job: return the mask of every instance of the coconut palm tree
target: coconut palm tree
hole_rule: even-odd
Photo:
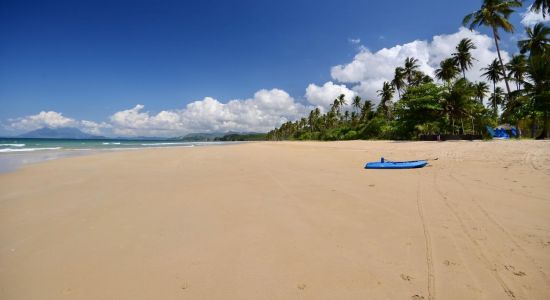
[[[418,72],[419,67],[418,63],[418,59],[417,59],[413,57],[406,57],[405,62],[403,70],[403,75],[405,79],[406,77],[407,83],[410,86],[414,79],[415,73]]]
[[[365,123],[367,121],[370,119],[373,107],[373,105],[371,101],[366,99],[362,106],[360,118],[361,122]]]
[[[401,92],[405,86],[404,77],[404,68],[400,67],[397,67],[395,70],[394,77],[391,83],[392,84],[394,88],[398,93],[399,98],[401,98]]]
[[[500,81],[503,76],[503,74],[501,71],[501,65],[500,65],[498,60],[494,59],[492,63],[487,66],[486,68],[482,68],[482,70],[487,72],[481,74],[483,75],[489,80],[494,83],[493,84],[493,93],[495,93],[496,89],[496,84]]]
[[[498,116],[498,107],[499,105],[503,105],[505,104],[504,99],[504,93],[502,89],[503,88],[497,87],[492,95],[490,96],[489,101],[489,107],[493,110],[493,114],[496,119]]]
[[[456,47],[457,52],[453,53],[452,56],[455,61],[458,65],[462,72],[464,80],[465,78],[465,71],[469,69],[473,64],[474,59],[470,51],[478,48],[474,44],[471,39],[467,38],[463,38]]]
[[[458,67],[455,59],[451,58],[447,58],[440,62],[440,68],[435,70],[435,74],[436,78],[440,79],[448,84],[457,76],[460,71]]]
[[[486,82],[478,82],[473,85],[475,92],[475,96],[477,100],[478,100],[480,104],[483,104],[483,102],[485,95],[489,92],[489,88]]]
[[[361,110],[361,97],[359,96],[355,96],[352,101],[352,106],[353,106],[356,113]]]
[[[546,14],[550,14],[550,0],[535,0],[531,7],[531,11],[536,12],[540,12],[541,10],[544,18],[546,16]]]
[[[463,119],[469,115],[471,110],[470,107],[473,103],[471,100],[474,94],[474,92],[470,84],[467,80],[463,79],[459,79],[454,83],[444,92],[442,96],[443,100],[443,104],[444,110],[449,117],[451,122],[452,131],[455,132],[455,120],[460,120],[461,124],[461,131],[463,135],[465,131]]]
[[[521,1],[509,0],[483,0],[483,4],[479,10],[465,16],[463,20],[463,24],[465,27],[468,23],[471,30],[482,25],[491,27],[499,60],[503,71],[505,68],[501,55],[499,46],[500,36],[497,30],[501,29],[507,32],[514,32],[514,27],[508,20],[509,16],[514,12],[513,8],[522,6]],[[504,75],[504,78],[508,94],[510,94],[510,90],[507,78]]]
[[[526,28],[527,39],[518,41],[518,46],[520,49],[520,53],[525,54],[526,52],[530,52],[530,56],[536,56],[540,55],[544,52],[550,50],[550,28],[546,26],[542,23],[538,23],[532,28]]]
[[[529,80],[524,83],[526,95],[532,101],[534,110],[543,113],[544,121],[544,126],[542,134],[537,138],[547,138],[550,131],[549,126],[550,102],[550,52],[546,52],[538,56],[533,57],[529,60],[527,76]]]
[[[516,91],[519,91],[521,87],[521,84],[524,80],[525,74],[527,71],[527,63],[526,59],[524,55],[520,54],[521,55],[517,55],[513,56],[506,66],[509,71],[508,76],[513,79],[516,83]]]
[[[391,104],[391,99],[393,98],[394,90],[394,89],[390,82],[384,81],[382,89],[377,91],[378,95],[382,98],[381,99],[379,106],[379,110],[383,112],[386,117],[389,118],[389,107]]]

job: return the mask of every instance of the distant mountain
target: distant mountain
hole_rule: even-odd
[[[46,127],[34,130],[18,136],[20,138],[41,138],[64,139],[106,139],[102,136],[97,136],[85,133],[76,128],[67,127],[53,128]]]

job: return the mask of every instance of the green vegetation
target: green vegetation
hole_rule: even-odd
[[[402,66],[396,68],[393,80],[384,83],[378,92],[379,104],[375,109],[371,100],[363,100],[359,97],[350,100],[351,111],[346,109],[347,100],[343,94],[336,98],[327,113],[318,108],[313,109],[307,117],[293,122],[287,122],[267,134],[266,138],[270,140],[338,140],[365,139],[415,139],[424,134],[465,134],[482,135],[486,125],[493,126],[500,123],[510,123],[532,137],[547,138],[549,133],[550,91],[550,28],[541,23],[526,29],[526,39],[518,42],[520,53],[505,64],[501,57],[499,43],[500,39],[499,30],[512,33],[515,29],[508,20],[514,8],[522,6],[522,1],[484,0],[480,9],[466,16],[462,23],[473,29],[480,26],[486,26],[492,29],[497,55],[492,63],[482,69],[484,77],[489,81],[493,91],[486,82],[470,82],[466,77],[466,71],[471,68],[475,59],[470,52],[477,47],[470,39],[462,39],[456,47],[456,52],[442,61],[434,74],[441,84],[419,70],[418,60],[413,57],[407,57]],[[547,0],[535,1],[532,10],[548,14],[550,7]],[[501,81],[505,83],[506,91],[496,85]],[[512,90],[509,82],[515,83]]]
[[[222,136],[224,137],[219,137],[215,138],[215,141],[259,141],[266,140],[267,135],[264,133],[244,133],[242,134],[236,133],[234,134],[229,134]]]

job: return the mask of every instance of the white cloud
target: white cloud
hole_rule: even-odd
[[[349,89],[344,85],[339,85],[329,81],[322,86],[318,86],[314,84],[310,84],[306,89],[305,97],[309,103],[321,108],[323,111],[327,111],[330,106],[339,95],[344,94],[349,106],[351,103],[351,99],[358,94]]]
[[[521,13],[522,18],[521,23],[525,26],[530,27],[540,22],[550,22],[550,15],[546,15],[544,18],[541,10],[537,13],[530,11],[531,7],[530,5],[525,12]]]
[[[37,129],[43,127],[49,127],[54,128],[71,126],[75,126],[78,122],[73,119],[65,117],[60,113],[53,111],[41,111],[39,114],[33,115],[15,119],[11,119],[9,127],[16,130],[32,130]]]
[[[255,93],[253,98],[242,100],[238,99],[223,103],[213,98],[209,97],[188,104],[184,109],[178,110],[162,111],[155,115],[148,112],[143,112],[144,105],[137,105],[131,109],[118,112],[110,116],[114,134],[131,136],[142,135],[169,136],[180,135],[191,132],[225,132],[229,131],[248,132],[252,131],[259,132],[265,132],[270,130],[286,121],[298,119],[306,114],[309,108],[297,102],[285,91],[277,89],[261,90]]]
[[[406,57],[415,57],[419,62],[420,70],[433,77],[436,68],[437,69],[441,60],[450,57],[459,41],[464,38],[470,38],[478,48],[471,52],[476,59],[472,68],[465,74],[471,81],[481,80],[481,68],[486,67],[497,55],[493,45],[493,38],[462,27],[456,33],[437,35],[430,41],[422,41],[418,40],[373,52],[366,48],[362,48],[350,63],[334,66],[331,70],[332,78],[342,83],[353,84],[352,90],[356,92],[363,98],[377,100],[376,90],[381,89],[383,81],[392,81],[395,68],[402,65]],[[501,51],[504,62],[508,60],[510,56],[506,51]]]
[[[45,127],[53,128],[68,127],[73,127],[78,128],[84,132],[92,134],[101,134],[102,129],[108,128],[111,126],[106,123],[97,123],[92,121],[82,120],[79,121],[72,118],[65,117],[62,113],[51,111],[42,111],[37,114],[14,119],[9,119],[9,125],[5,126],[8,131],[30,131]]]
[[[361,41],[360,38],[349,38],[348,40],[351,44],[355,44],[356,45],[360,44]]]
[[[86,133],[97,135],[103,135],[105,129],[111,128],[110,124],[104,122],[100,123],[92,122],[94,121],[81,120],[78,125],[77,127],[81,130]]]

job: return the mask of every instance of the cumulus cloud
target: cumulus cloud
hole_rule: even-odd
[[[133,136],[158,136],[169,137],[187,134],[193,132],[226,132],[230,131],[243,132],[266,132],[278,126],[287,121],[293,121],[307,114],[312,107],[304,105],[296,101],[285,91],[278,89],[267,90],[263,89],[256,92],[252,98],[244,99],[237,99],[224,103],[210,97],[189,103],[183,109],[164,110],[155,114],[146,111],[144,105],[138,104],[135,107],[117,112],[110,116],[108,123],[104,122],[100,123],[84,120],[78,120],[64,116],[60,113],[53,111],[44,111],[34,115],[8,120],[9,124],[4,127],[10,131],[28,131],[44,127],[56,128],[63,127],[75,127],[85,132],[98,135]]]
[[[79,121],[72,118],[66,117],[61,113],[53,111],[42,111],[37,114],[14,119],[9,119],[9,125],[5,126],[7,130],[16,131],[30,131],[45,127],[53,128],[68,127],[74,127],[78,128],[84,132],[92,134],[100,134],[103,128],[110,128],[110,125],[105,123],[97,123],[92,121],[82,120]]]
[[[42,111],[38,114],[10,120],[10,127],[17,130],[32,130],[37,129],[43,127],[49,127],[53,128],[73,126],[78,123],[74,119],[68,118],[64,116],[60,113],[53,111]]]
[[[525,26],[530,27],[540,22],[550,22],[550,15],[543,16],[542,11],[540,11],[537,13],[530,11],[531,7],[530,5],[525,12],[521,13],[521,17],[522,17],[521,23]]]
[[[344,94],[349,106],[351,103],[351,99],[358,94],[355,92],[349,89],[344,85],[339,85],[329,81],[322,86],[318,86],[314,84],[310,84],[306,89],[305,97],[309,103],[320,108],[324,111],[327,112],[330,106],[339,95]]]
[[[287,121],[297,119],[306,114],[309,108],[297,102],[285,91],[278,89],[262,90],[255,93],[253,98],[242,100],[238,99],[223,103],[213,98],[209,97],[188,104],[184,109],[178,110],[162,111],[157,114],[152,114],[143,110],[144,105],[137,105],[133,108],[115,113],[110,117],[114,134],[131,136],[140,135],[147,135],[170,136],[192,132],[225,132],[229,131],[246,132],[266,132]]]
[[[472,81],[481,80],[481,73],[480,69],[488,65],[497,55],[493,45],[493,39],[486,35],[461,27],[457,33],[437,35],[430,41],[424,41],[418,40],[373,52],[366,48],[362,48],[352,61],[346,64],[334,66],[331,70],[331,77],[339,82],[353,85],[352,90],[365,98],[377,100],[376,91],[380,89],[384,81],[391,81],[394,75],[395,67],[402,66],[406,57],[416,57],[421,71],[433,77],[441,60],[450,57],[459,41],[464,38],[470,38],[478,48],[471,52],[476,59],[473,66],[465,75]],[[500,51],[506,62],[510,56],[506,51]]]

